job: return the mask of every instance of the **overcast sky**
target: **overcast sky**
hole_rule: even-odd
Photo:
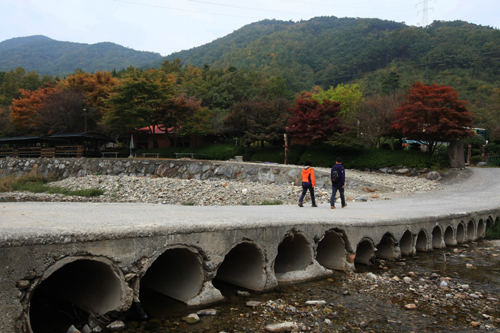
[[[58,40],[93,44],[94,43],[108,41],[138,50],[157,52],[164,55],[202,45],[232,32],[247,24],[265,19],[290,20],[297,21],[319,16],[353,17],[386,19],[413,25],[422,25],[425,16],[423,10],[427,4],[428,23],[434,20],[463,20],[478,24],[500,28],[500,0],[250,0],[80,0],[0,0],[0,20],[2,24],[0,31],[0,41],[16,37],[43,35]]]

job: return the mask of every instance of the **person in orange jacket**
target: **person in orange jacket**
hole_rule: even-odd
[[[305,163],[305,167],[302,171],[302,194],[299,200],[298,206],[303,208],[303,200],[307,192],[308,189],[311,195],[312,207],[317,207],[315,200],[314,192],[315,180],[314,170],[311,166],[312,162],[308,159]]]

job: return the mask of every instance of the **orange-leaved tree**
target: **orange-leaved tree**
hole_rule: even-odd
[[[50,86],[33,91],[21,89],[21,97],[13,101],[10,107],[10,119],[13,124],[18,127],[27,134],[33,134],[37,133],[37,127],[36,118],[39,110],[47,99],[50,96],[55,93],[56,90]]]
[[[452,87],[434,84],[432,85],[425,85],[420,82],[415,82],[409,90],[405,101],[395,110],[394,121],[392,128],[403,133],[403,135],[409,138],[423,141],[428,147],[429,155],[433,154],[439,142],[463,138],[475,135],[472,130],[473,126],[474,116],[466,106],[468,102],[458,99],[458,93]]]

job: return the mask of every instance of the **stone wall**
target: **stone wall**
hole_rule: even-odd
[[[162,177],[205,180],[212,179],[228,179],[239,180],[243,182],[257,182],[267,184],[301,184],[301,167],[297,166],[252,163],[224,161],[205,161],[182,159],[175,160],[155,159],[131,159],[127,158],[121,159],[112,158],[108,159],[98,158],[1,158],[0,162],[0,177],[8,175],[23,175],[34,171],[45,176],[56,175],[61,178],[74,177],[82,177],[88,175],[147,176],[154,175]],[[317,188],[329,188],[331,184],[329,172],[315,170]]]

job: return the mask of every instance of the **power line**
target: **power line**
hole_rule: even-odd
[[[208,12],[193,10],[176,8],[157,5],[147,4],[129,1],[121,0],[114,0],[112,1],[118,2],[125,3],[142,6],[166,9],[178,11],[189,12],[193,13],[206,14],[223,16],[236,17],[254,19],[259,19],[261,18],[255,17],[245,16],[239,15],[225,14],[212,12]]]
[[[242,9],[258,11],[269,12],[271,11],[266,9],[260,8],[256,8],[246,7],[234,5],[223,4],[206,1],[196,0],[189,0],[187,1],[201,3],[212,5],[228,7]],[[280,11],[272,10],[271,12],[289,14],[303,14],[303,12],[282,11]]]

